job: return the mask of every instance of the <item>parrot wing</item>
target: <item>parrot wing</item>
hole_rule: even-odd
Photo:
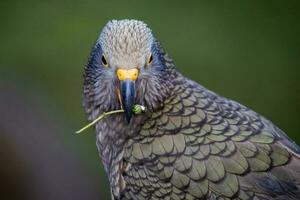
[[[152,113],[136,137],[129,139],[125,147],[124,160],[131,165],[123,175],[126,183],[126,199],[132,199],[136,197],[148,199],[234,199],[300,199],[300,172],[299,147],[292,141],[279,129],[270,122],[251,110],[235,102],[219,96],[190,80],[187,80],[175,87],[173,94],[167,99],[162,109]]]

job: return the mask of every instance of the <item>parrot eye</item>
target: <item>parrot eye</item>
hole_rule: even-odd
[[[147,64],[148,65],[150,65],[152,63],[153,59],[153,55],[151,54],[148,59]]]
[[[101,58],[102,64],[104,67],[108,67],[108,63],[104,55],[103,54]]]

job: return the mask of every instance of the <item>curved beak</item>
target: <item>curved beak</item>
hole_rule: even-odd
[[[126,119],[128,123],[129,123],[132,116],[132,110],[134,105],[135,95],[135,80],[137,79],[139,70],[135,68],[133,69],[118,69],[117,72],[118,79],[120,80],[120,98],[121,104],[125,112]]]

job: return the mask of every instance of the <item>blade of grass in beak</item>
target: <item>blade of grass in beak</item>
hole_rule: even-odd
[[[74,133],[79,134],[82,132],[95,124],[100,120],[109,115],[123,112],[125,111],[122,109],[121,110],[117,110],[106,112],[105,112],[102,114],[97,118],[90,123],[85,126],[79,130]]]

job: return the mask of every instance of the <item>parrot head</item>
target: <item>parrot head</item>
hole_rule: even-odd
[[[108,22],[101,32],[99,37],[95,45],[92,50],[88,63],[85,69],[84,82],[84,105],[89,112],[99,109],[104,112],[115,109],[124,109],[125,119],[129,124],[133,114],[132,109],[135,104],[140,104],[151,110],[155,109],[163,102],[164,96],[168,96],[170,81],[170,69],[165,65],[166,61],[159,44],[154,37],[151,30],[144,22],[136,20],[113,20]]]

